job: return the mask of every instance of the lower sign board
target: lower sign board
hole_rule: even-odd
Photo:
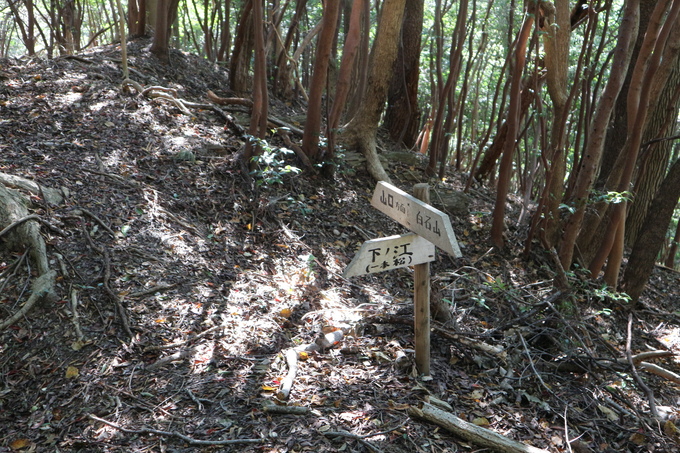
[[[435,248],[433,244],[424,238],[413,233],[405,234],[370,240],[363,243],[360,249],[343,273],[343,277],[348,277],[373,273],[435,261]]]

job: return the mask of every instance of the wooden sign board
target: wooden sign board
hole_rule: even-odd
[[[413,232],[457,258],[462,256],[461,252],[456,240],[448,215],[386,182],[378,182],[370,204]]]
[[[432,243],[414,233],[405,234],[370,240],[363,243],[360,249],[343,273],[343,277],[348,277],[373,273],[430,262],[435,259],[435,247]]]

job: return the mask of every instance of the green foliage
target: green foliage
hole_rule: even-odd
[[[294,174],[300,173],[301,169],[286,163],[285,155],[295,154],[293,151],[282,147],[272,147],[265,141],[251,137],[251,140],[257,141],[263,151],[259,154],[251,157],[256,167],[250,174],[255,178],[257,186],[270,186],[276,184],[282,184],[284,176]]]
[[[624,202],[629,202],[633,200],[633,196],[631,192],[627,191],[621,192],[610,191],[608,192],[595,192],[591,197],[591,202],[596,203],[604,202],[608,204],[618,204]]]

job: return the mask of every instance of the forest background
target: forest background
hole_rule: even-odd
[[[576,263],[614,288],[621,287],[636,301],[656,260],[674,267],[680,230],[675,207],[679,192],[676,139],[677,115],[680,106],[677,11],[677,1],[581,1],[577,2],[451,1],[320,2],[308,1],[236,2],[129,1],[125,30],[115,22],[126,13],[113,2],[6,0],[0,31],[0,54],[55,55],[71,54],[98,43],[120,41],[121,31],[133,39],[154,30],[152,52],[165,59],[170,46],[197,53],[230,69],[230,91],[235,97],[247,96],[254,105],[249,131],[253,138],[265,138],[268,94],[286,102],[306,102],[307,112],[300,155],[306,167],[334,161],[337,145],[365,153],[370,173],[378,180],[388,180],[376,154],[375,135],[380,126],[395,144],[429,155],[425,173],[443,178],[448,165],[469,176],[467,185],[488,184],[498,187],[490,242],[502,249],[505,224],[532,216],[526,250],[536,241],[547,250],[556,252],[561,267],[568,270]],[[519,219],[505,219],[505,199],[510,192],[522,198],[524,207]],[[245,162],[263,151],[256,141],[246,144]],[[628,266],[619,281],[625,246],[631,250]]]

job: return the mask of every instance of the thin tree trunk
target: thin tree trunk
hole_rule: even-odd
[[[597,106],[593,120],[589,128],[588,138],[580,165],[574,189],[574,212],[569,218],[565,226],[559,253],[561,263],[565,269],[569,269],[572,264],[576,240],[581,230],[590,193],[602,154],[606,131],[615,103],[623,84],[632,53],[632,46],[637,35],[639,0],[629,0],[626,4],[619,30],[618,42],[614,51],[614,57],[607,84]]]
[[[339,2],[335,1],[325,2],[322,21],[322,28],[317,45],[314,68],[309,95],[309,99],[302,143],[302,147],[312,163],[319,163],[323,158],[322,154],[319,149],[319,140],[321,133],[322,103],[323,93],[326,86],[329,63],[333,41],[335,37],[339,11]]]
[[[512,170],[512,162],[519,125],[521,94],[521,80],[525,65],[527,45],[534,22],[534,14],[526,12],[514,50],[514,69],[512,74],[508,115],[508,132],[500,165],[496,199],[493,214],[491,233],[491,240],[494,246],[501,249],[505,246],[503,237],[505,220],[505,208]]]
[[[675,232],[670,246],[666,257],[665,264],[668,267],[672,269],[675,267],[675,260],[678,250],[678,245],[680,241],[680,219],[678,219]]]
[[[255,139],[264,139],[267,131],[268,105],[266,58],[264,35],[263,5],[261,0],[252,0],[252,6],[253,29],[255,54],[253,82],[253,106],[249,129],[249,135]],[[262,152],[262,147],[260,143],[252,139],[247,141],[245,148],[243,157],[247,166],[252,169],[254,163],[251,157],[258,155]]]
[[[350,89],[351,80],[355,59],[361,40],[361,17],[366,0],[354,0],[352,7],[347,34],[342,54],[342,59],[336,85],[336,91],[330,113],[328,119],[328,143],[330,155],[329,158],[333,157],[334,153],[337,131],[343,111],[345,107]]]

